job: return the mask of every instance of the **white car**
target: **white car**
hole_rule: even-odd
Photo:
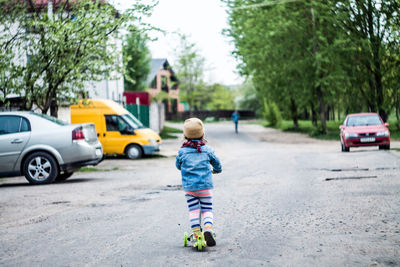
[[[94,124],[89,123],[81,124],[68,124],[53,117],[32,112],[0,112],[0,177],[6,177],[24,175],[30,184],[42,184],[51,183],[56,180],[64,180],[70,177],[74,171],[83,166],[98,164],[103,158],[103,151],[102,146],[97,137],[96,130]]]

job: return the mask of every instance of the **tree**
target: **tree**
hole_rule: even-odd
[[[396,0],[379,1],[369,0],[358,1],[352,0],[339,1],[334,9],[338,24],[347,34],[347,42],[345,45],[353,47],[352,54],[347,58],[351,59],[350,64],[351,68],[347,68],[349,75],[352,79],[352,84],[360,93],[370,111],[379,112],[380,116],[386,121],[393,106],[398,105],[394,96],[399,87],[400,69],[400,63],[398,53],[400,46],[400,19],[399,14],[400,6],[400,2]]]
[[[244,82],[238,89],[237,108],[240,109],[252,110],[260,114],[262,113],[262,106],[259,100],[259,93],[254,86],[252,80],[249,78],[244,81]]]
[[[240,62],[239,67],[242,74],[251,78],[260,100],[266,98],[270,102],[275,102],[284,115],[292,118],[295,128],[299,115],[299,111],[308,109],[312,115],[312,120],[316,123],[318,114],[322,133],[326,133],[326,121],[331,110],[360,111],[365,109],[378,112],[385,119],[393,106],[399,107],[398,98],[400,67],[398,54],[400,33],[398,12],[400,3],[396,0],[382,1],[365,0],[361,1],[350,0],[344,1],[331,0],[327,1],[303,0],[289,1],[221,0],[228,5],[229,21],[229,28],[225,30],[225,34],[233,39],[235,46],[233,53]]]
[[[176,53],[175,68],[178,78],[180,82],[180,98],[188,103],[191,112],[196,108],[198,108],[196,96],[201,95],[204,87],[198,85],[202,85],[202,78],[204,71],[204,64],[205,60],[203,56],[200,55],[194,43],[190,43],[188,36],[180,33],[180,43],[178,47],[175,52]]]
[[[6,9],[0,10],[9,21],[16,18],[14,26],[18,32],[23,32],[21,36],[21,42],[13,42],[14,47],[13,54],[14,62],[17,62],[13,68],[9,69],[10,77],[14,77],[12,82],[15,93],[25,96],[25,109],[30,109],[34,103],[45,113],[51,108],[51,115],[56,116],[58,103],[64,101],[74,101],[78,95],[84,88],[85,82],[101,80],[112,75],[114,71],[121,69],[121,56],[117,52],[117,35],[122,26],[137,21],[143,15],[149,13],[149,7],[138,3],[133,8],[124,13],[119,13],[110,5],[99,0],[63,1],[57,1],[54,6],[49,5],[49,10],[32,0],[26,0],[16,17],[8,17]],[[27,57],[24,63],[17,60],[20,56],[21,44]]]
[[[216,110],[233,109],[235,108],[234,103],[234,96],[232,92],[226,86],[219,84],[214,84],[210,86],[211,95],[210,93],[211,98],[209,102],[207,104],[207,108],[210,110]]]
[[[151,57],[150,52],[146,44],[148,38],[145,33],[135,28],[132,28],[127,35],[125,41],[123,48],[124,72],[124,90],[129,91],[144,91],[148,86],[146,83],[148,75],[150,71],[150,65]]]
[[[15,22],[20,16],[21,11],[25,8],[23,4],[18,2],[11,6],[8,0],[0,0],[0,77],[0,102],[6,102],[6,97],[11,94],[19,94],[20,90],[17,86],[18,79],[20,78],[18,74],[21,73],[22,66],[17,63],[22,59],[14,56],[14,54],[18,51],[17,47],[22,47],[23,42],[24,30],[20,27],[15,27]]]

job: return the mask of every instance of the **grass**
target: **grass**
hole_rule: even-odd
[[[270,126],[267,122],[261,120],[261,124],[266,127],[270,127],[278,129],[289,132],[297,132],[307,134],[311,137],[318,139],[329,140],[338,140],[340,131],[339,126],[343,123],[340,121],[327,121],[327,134],[325,135],[320,133],[319,128],[312,125],[312,122],[307,120],[299,120],[299,128],[295,130],[294,126],[293,121],[289,120],[282,120],[281,125],[277,127]],[[393,122],[389,122],[389,128],[391,135],[391,139],[396,140],[400,140],[400,134],[399,123],[396,123],[396,121],[391,121]]]
[[[278,129],[289,132],[296,132],[300,133],[307,134],[311,137],[319,139],[328,140],[338,140],[339,136],[339,126],[341,123],[337,121],[327,121],[327,134],[325,135],[320,133],[319,128],[312,125],[312,122],[307,120],[298,120],[299,128],[295,129],[293,121],[289,120],[282,120],[282,121],[279,127],[275,127],[264,121],[261,124],[266,127],[270,127]]]
[[[393,120],[389,120],[389,127],[391,138],[392,139],[396,140],[400,140],[400,121]]]
[[[167,126],[164,126],[162,131],[160,133],[160,137],[163,139],[174,139],[179,138],[175,135],[183,133],[183,131],[179,129]]]

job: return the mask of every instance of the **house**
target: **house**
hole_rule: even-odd
[[[162,91],[168,93],[168,99],[163,101],[166,105],[166,112],[170,113],[174,113],[181,112],[185,111],[185,107],[183,103],[180,103],[179,98],[179,81],[177,77],[173,71],[167,59],[165,58],[153,58],[150,63],[150,72],[147,81],[149,88],[149,92],[152,97],[156,97]]]

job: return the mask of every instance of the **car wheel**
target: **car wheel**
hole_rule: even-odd
[[[390,144],[386,145],[381,145],[379,146],[379,150],[390,150]]]
[[[343,143],[344,152],[349,152],[350,151],[350,147],[348,147],[344,144]]]
[[[58,181],[63,181],[67,179],[73,175],[73,172],[64,172],[63,174],[59,174],[56,178],[55,180]]]
[[[350,147],[348,147],[343,143],[341,143],[341,146],[342,152],[349,152],[350,151]]]
[[[141,158],[143,153],[141,147],[135,144],[130,144],[126,149],[126,156],[130,159],[136,159]]]
[[[24,162],[23,167],[23,172],[26,178],[30,184],[36,184],[34,185],[43,184],[48,184],[53,182],[57,176],[59,172],[57,163],[55,159],[49,154],[45,152],[35,152],[27,157]]]

